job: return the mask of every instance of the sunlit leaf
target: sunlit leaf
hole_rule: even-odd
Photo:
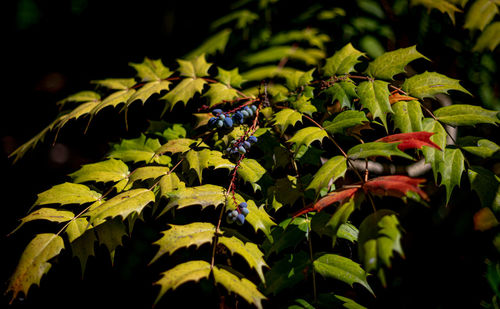
[[[426,181],[425,178],[412,178],[407,176],[401,175],[391,175],[387,176],[380,176],[369,180],[362,185],[362,187],[365,191],[370,192],[376,195],[385,196],[392,196],[400,198],[408,196],[408,193],[411,192],[418,194],[422,199],[427,201],[429,200],[428,195],[418,186],[422,183]]]
[[[159,81],[167,78],[171,76],[173,72],[163,65],[161,59],[154,60],[146,57],[142,63],[129,63],[129,65],[133,67],[137,72],[137,75],[142,82]]]
[[[342,156],[335,156],[326,161],[316,173],[313,177],[313,179],[305,190],[314,189],[317,194],[321,189],[329,186],[329,183],[335,182],[338,178],[343,177],[347,169],[346,158]]]
[[[470,125],[475,125],[480,123],[499,124],[500,120],[498,117],[498,111],[488,110],[478,106],[463,104],[455,104],[443,107],[442,107],[434,111],[434,115],[442,122],[453,126]]]
[[[196,78],[188,77],[183,79],[180,83],[176,85],[173,89],[160,99],[168,102],[168,103],[162,113],[163,115],[169,107],[171,111],[175,105],[179,102],[183,102],[186,107],[187,102],[194,97],[196,93],[201,93],[205,84],[207,83],[203,78]]]
[[[375,142],[368,142],[370,143],[359,144],[349,149],[348,154],[349,158],[354,159],[362,159],[372,157],[382,156],[387,158],[391,158],[393,156],[398,156],[409,159],[413,159],[412,157],[398,149],[398,144],[393,143]]]
[[[226,85],[219,83],[212,83],[210,86],[209,90],[203,95],[209,98],[209,106],[212,107],[215,105],[222,103],[226,101],[231,101],[239,96],[236,90]]]
[[[307,127],[300,130],[296,132],[294,136],[287,141],[290,143],[296,143],[296,149],[300,148],[300,146],[305,145],[307,148],[313,141],[318,141],[321,143],[324,138],[328,136],[325,130],[321,128],[313,126],[315,127]]]
[[[217,80],[220,80],[219,81],[227,86],[229,86],[237,88],[241,87],[241,84],[245,81],[239,73],[239,69],[235,68],[231,70],[225,70],[219,67],[218,66],[218,71]]]
[[[202,209],[209,206],[213,206],[217,207],[220,205],[225,203],[226,201],[225,189],[219,186],[208,184],[196,187],[181,188],[169,194],[170,200],[167,205],[160,214],[160,216],[175,207],[179,209],[186,207],[194,206],[198,205],[202,207]]]
[[[205,55],[203,54],[199,56],[190,60],[180,60],[182,59],[177,60],[179,64],[179,68],[178,70],[182,76],[189,77],[193,79],[200,77],[208,76],[208,71],[212,64],[206,62]]]
[[[453,79],[441,74],[434,72],[426,72],[421,74],[415,75],[405,80],[401,88],[410,95],[422,99],[428,97],[433,97],[438,94],[443,93],[448,93],[449,90],[454,90],[463,92],[467,94],[472,95],[468,91],[459,84],[459,80]]]
[[[219,52],[219,53],[223,53],[225,49],[230,36],[232,31],[228,28],[227,28],[220,31],[209,37],[197,48],[185,56],[186,59],[191,59],[200,55],[206,54],[207,55],[214,55]]]
[[[336,100],[341,104],[341,108],[348,107],[346,108],[351,108],[351,102],[356,98],[358,98],[358,94],[356,92],[356,86],[351,80],[347,79],[342,81],[336,82],[328,88],[321,92],[324,93],[330,98],[333,104]]]
[[[297,88],[302,87],[307,85],[313,80],[313,76],[312,75],[315,69],[312,69],[306,72],[298,71],[296,71],[290,72],[285,75],[287,88],[291,91],[295,91]]]
[[[74,214],[72,212],[64,210],[59,210],[52,208],[41,208],[34,211],[29,214],[20,220],[22,220],[18,227],[15,228],[10,234],[14,233],[17,230],[27,222],[38,220],[45,220],[53,222],[65,222],[69,221],[74,218]]]
[[[464,28],[472,30],[477,29],[481,31],[489,24],[498,13],[498,9],[497,5],[500,4],[496,1],[486,0],[477,0],[471,5],[467,11],[465,21]]]
[[[283,134],[290,125],[294,126],[298,121],[302,122],[302,114],[293,109],[290,109],[286,108],[274,114],[274,116],[273,120],[280,128]]]
[[[251,242],[247,242],[245,243],[233,236],[229,237],[223,236],[219,238],[219,243],[223,245],[229,249],[233,255],[236,253],[242,256],[247,262],[250,267],[256,270],[262,282],[265,283],[265,280],[263,271],[263,267],[268,267],[268,266],[263,258],[263,254],[260,250],[257,245]]]
[[[266,172],[266,171],[259,162],[253,159],[244,158],[240,163],[240,165],[237,171],[238,175],[246,182],[250,183],[255,191],[261,188],[257,183],[260,179]]]
[[[455,22],[455,13],[457,12],[461,12],[461,10],[457,8],[454,4],[447,0],[411,0],[411,4],[412,6],[417,5],[422,5],[428,8],[429,11],[433,9],[437,9],[438,10],[442,13],[446,13],[452,21],[454,24]]]
[[[417,51],[415,45],[407,48],[401,48],[393,51],[387,52],[376,58],[374,61],[370,62],[366,71],[367,74],[375,78],[388,80],[392,80],[393,76],[401,73],[405,73],[405,69],[406,65],[414,60],[421,58],[428,59]]]
[[[271,234],[271,228],[276,225],[264,208],[264,205],[258,207],[253,200],[247,200],[246,202],[248,206],[249,213],[246,218],[246,222],[248,222],[254,229],[256,233],[260,229],[270,240]],[[232,198],[231,197],[226,205],[226,210],[233,210],[237,208]],[[235,194],[236,201],[238,204],[245,201],[239,194]]]
[[[84,185],[66,182],[62,184],[56,185],[49,189],[39,194],[36,201],[33,206],[33,207],[41,205],[54,204],[66,205],[71,204],[82,204],[95,201],[101,198],[101,194],[97,192],[92,190]]]
[[[156,152],[154,152],[162,146],[158,140],[159,139],[147,138],[142,133],[139,138],[133,139],[126,139],[122,140],[119,144],[114,144],[108,156],[108,157],[121,160],[125,162],[131,162],[135,163],[140,162],[144,162],[148,163],[153,162],[164,165],[170,163],[171,159],[167,156],[155,156]]]
[[[367,109],[373,114],[373,118],[379,118],[382,122],[385,128],[387,129],[387,124],[386,117],[388,113],[393,113],[389,100],[390,93],[388,89],[388,83],[380,80],[373,81],[365,81],[360,83],[357,88],[358,94],[360,98],[360,102],[363,107]]]
[[[361,111],[348,110],[340,113],[331,121],[325,121],[323,124],[324,129],[328,132],[332,134],[340,133],[344,133],[344,130],[364,123],[370,121],[366,117],[365,113]]]
[[[326,62],[323,68],[322,68],[324,76],[331,76],[338,75],[347,74],[354,71],[354,66],[359,62],[358,58],[364,55],[364,53],[355,49],[350,42],[348,44],[335,53],[332,57],[326,59]]]
[[[433,119],[429,118],[425,118],[423,123],[423,127],[424,131],[431,132],[435,133],[429,139],[441,148],[441,149],[445,149],[446,143],[446,138],[447,134],[441,124]],[[435,181],[437,184],[437,178],[439,166],[444,159],[444,152],[430,147],[426,147],[422,149],[422,151],[425,157],[426,163],[430,163],[433,171]]]
[[[439,165],[439,172],[441,175],[441,181],[440,185],[444,185],[446,188],[446,203],[448,203],[451,196],[452,191],[455,186],[460,186],[461,177],[464,170],[464,157],[460,149],[447,148],[444,151],[444,157],[443,161]]]
[[[394,113],[392,116],[394,123],[395,128],[399,129],[403,133],[423,131],[422,120],[423,122],[423,115],[419,101],[398,101],[392,105]]]
[[[231,293],[235,293],[244,299],[249,303],[254,305],[260,309],[262,308],[262,300],[267,299],[257,288],[254,283],[245,278],[239,278],[235,275],[228,271],[222,268],[214,267],[213,272],[215,282],[221,284],[227,291]]]
[[[497,21],[492,23],[486,27],[486,29],[482,32],[472,50],[474,52],[479,52],[488,49],[492,52],[500,43],[500,22]]]

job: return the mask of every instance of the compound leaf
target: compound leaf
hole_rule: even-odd
[[[133,67],[137,72],[137,75],[142,82],[159,81],[167,78],[171,76],[173,72],[163,65],[161,59],[154,60],[146,57],[142,63],[129,63],[129,65]]]
[[[171,254],[183,247],[189,247],[193,245],[197,248],[206,243],[211,243],[215,234],[215,227],[213,224],[204,222],[196,222],[185,225],[170,225],[171,229],[161,232],[163,236],[152,244],[159,246],[159,250],[151,261],[150,264],[154,262],[166,253]]]
[[[45,220],[53,222],[64,222],[72,220],[74,218],[74,214],[72,212],[64,210],[59,210],[52,208],[41,208],[36,210],[28,215],[21,219],[21,223],[9,234],[11,234],[18,230],[22,226],[26,223],[31,221],[38,220]]]
[[[247,262],[250,267],[256,270],[259,276],[263,283],[265,283],[265,279],[264,274],[262,268],[268,266],[263,258],[263,254],[255,243],[249,242],[244,243],[239,239],[233,236],[229,237],[223,236],[219,238],[219,242],[229,249],[233,255],[236,253],[242,256]]]
[[[91,82],[101,87],[104,87],[109,89],[118,90],[127,90],[131,88],[135,85],[136,85],[136,81],[132,78],[108,78],[110,79],[99,80],[95,80]]]
[[[441,74],[434,72],[425,72],[421,74],[415,75],[405,80],[402,86],[403,90],[412,96],[422,99],[428,97],[433,97],[438,94],[443,93],[448,93],[449,90],[454,90],[463,92],[467,94],[472,95],[468,91],[459,84],[459,80],[453,79]]]
[[[315,69],[311,69],[310,71],[304,72],[297,70],[298,71],[287,72],[285,75],[287,88],[291,91],[295,91],[297,88],[301,87],[306,86],[313,80],[313,76],[312,75]]]
[[[168,93],[159,100],[166,100],[168,103],[162,113],[162,116],[168,108],[169,106],[171,111],[175,105],[179,102],[183,102],[185,107],[189,99],[193,98],[196,93],[201,93],[205,84],[207,83],[203,78],[197,78],[187,77],[178,84]]]
[[[170,168],[163,166],[146,166],[144,167],[140,167],[135,170],[130,174],[127,186],[125,189],[132,187],[133,184],[137,181],[143,181],[149,179],[155,179],[159,177],[163,176],[169,173]]]
[[[420,58],[429,59],[424,56],[417,51],[415,45],[407,48],[402,48],[389,52],[384,53],[375,59],[374,61],[370,62],[366,71],[368,75],[379,79],[392,80],[394,75],[402,73],[405,73],[405,66],[412,61]]]
[[[130,97],[127,101],[125,105],[122,110],[126,110],[131,104],[137,100],[141,101],[144,104],[152,95],[161,93],[163,91],[169,90],[171,82],[166,80],[159,80],[155,81],[152,81],[145,84]]]
[[[291,104],[292,108],[303,114],[307,114],[311,117],[313,113],[317,111],[316,107],[315,106],[311,104],[311,99],[305,96],[305,95],[301,95],[297,100],[292,102]]]
[[[471,144],[461,147],[468,152],[483,158],[498,157],[500,153],[500,146],[493,142],[487,139],[474,138]]]
[[[156,155],[160,155],[169,152],[173,154],[181,152],[182,153],[187,151],[191,149],[195,146],[202,147],[207,147],[207,146],[204,142],[200,143],[194,140],[187,138],[180,138],[176,139],[170,140],[165,144],[163,145],[155,151]]]
[[[178,59],[179,67],[178,71],[179,71],[181,76],[185,76],[194,79],[201,77],[208,76],[208,71],[212,64],[206,62],[205,55],[203,54],[195,58],[188,60],[184,60]]]
[[[358,98],[358,94],[356,92],[356,85],[349,79],[336,82],[331,86],[323,91],[321,92],[326,94],[331,100],[332,104],[336,101],[340,102],[341,108],[348,107],[346,108],[351,108],[351,103],[353,99]]]
[[[169,194],[170,200],[168,204],[160,214],[159,216],[165,213],[169,210],[175,207],[179,209],[192,206],[199,205],[203,208],[210,206],[218,206],[225,203],[226,201],[225,189],[219,186],[208,184],[196,187],[179,188],[179,189]]]
[[[253,159],[244,158],[240,163],[237,173],[244,181],[250,183],[255,191],[261,188],[257,183],[266,172],[265,168],[257,161]]]
[[[108,106],[115,107],[119,105],[120,104],[128,102],[131,97],[136,93],[135,89],[129,88],[131,89],[120,90],[113,93],[104,99],[92,109],[90,113],[92,117],[98,113],[103,109]]]
[[[352,286],[355,283],[362,284],[369,292],[373,294],[373,292],[367,281],[367,273],[361,268],[359,264],[345,257],[334,254],[325,254],[314,260],[313,265],[316,272],[327,278],[333,278],[344,282]]]
[[[225,101],[231,101],[238,97],[238,92],[234,89],[224,84],[220,83],[212,83],[208,91],[203,95],[209,98],[209,107],[212,107],[216,105]]]
[[[313,126],[315,127],[307,127],[297,131],[295,135],[286,142],[297,144],[296,145],[296,149],[299,149],[304,144],[307,148],[313,141],[319,141],[321,142],[324,138],[328,136],[325,130],[321,128]]]
[[[83,165],[79,170],[69,175],[75,183],[80,183],[93,181],[98,182],[117,182],[124,179],[128,178],[129,174],[129,170],[127,165],[123,161],[115,159],[110,159],[108,160],[90,164]]]
[[[40,205],[55,204],[65,205],[72,204],[82,204],[90,202],[94,202],[101,198],[101,194],[97,192],[92,190],[84,185],[66,182],[66,183],[61,184],[53,186],[52,188],[43,192],[39,194],[36,201],[32,207]]]
[[[60,253],[61,250],[64,249],[64,243],[62,238],[56,234],[48,233],[36,235],[30,242],[25,249],[13,274],[10,279],[6,292],[13,292],[10,303],[16,298],[19,292],[23,292],[26,297],[28,292],[28,291],[32,284],[39,285],[42,276],[48,272],[52,265],[48,261]]]
[[[154,283],[156,285],[160,285],[161,287],[160,291],[155,301],[155,305],[160,299],[168,290],[172,289],[174,290],[181,285],[189,281],[198,281],[203,278],[208,278],[210,274],[211,270],[211,266],[208,262],[200,260],[194,260],[196,261],[191,261],[180,264],[169,270],[162,273],[162,278]]]
[[[286,108],[274,114],[274,116],[273,121],[279,126],[282,133],[283,134],[290,125],[294,126],[298,121],[302,122],[302,114],[299,112],[293,109]]]
[[[120,144],[114,144],[112,149],[108,156],[110,158],[118,159],[127,162],[131,162],[135,163],[140,162],[144,162],[148,163],[153,162],[160,164],[165,165],[169,164],[171,160],[169,156],[157,156],[155,151],[161,147],[161,145],[158,139],[148,138],[147,139],[145,135],[141,134],[141,136],[135,139],[125,139],[120,142]]]
[[[218,80],[225,85],[229,87],[231,87],[240,88],[242,83],[244,82],[243,78],[242,77],[239,73],[239,69],[235,68],[231,70],[225,70],[219,67],[218,68],[218,73],[217,80]]]

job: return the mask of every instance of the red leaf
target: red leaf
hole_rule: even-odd
[[[363,189],[368,192],[378,195],[383,196],[392,196],[400,198],[406,196],[407,192],[410,191],[417,193],[421,198],[427,201],[430,200],[428,196],[423,190],[419,188],[419,184],[425,182],[426,180],[422,178],[412,178],[407,176],[397,175],[391,176],[383,176],[372,179],[363,184]]]
[[[410,101],[417,100],[416,98],[399,94],[400,93],[394,93],[389,96],[389,101],[391,105],[397,102],[402,101]]]
[[[399,142],[398,147],[399,150],[403,151],[407,149],[416,148],[420,149],[424,146],[428,146],[441,150],[439,146],[430,140],[430,137],[435,133],[429,132],[422,131],[418,132],[404,133],[389,135],[377,140],[377,142],[381,142],[394,143]]]
[[[293,215],[293,219],[303,214],[307,213],[311,211],[316,211],[320,212],[324,208],[331,205],[336,202],[340,202],[341,204],[352,197],[359,189],[359,187],[354,188],[342,189],[331,193],[319,200],[314,204],[307,207],[299,211]]]

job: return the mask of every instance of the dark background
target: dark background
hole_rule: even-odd
[[[2,73],[2,87],[0,120],[2,196],[1,208],[0,235],[3,259],[0,276],[2,292],[6,289],[8,276],[13,272],[21,252],[33,235],[22,229],[13,236],[5,236],[17,226],[17,219],[23,217],[36,198],[36,193],[66,180],[65,175],[75,170],[83,163],[100,159],[105,153],[109,142],[134,133],[125,131],[122,116],[107,114],[109,122],[96,121],[86,136],[81,133],[85,123],[77,123],[64,130],[53,149],[50,140],[38,147],[15,165],[6,156],[41,130],[55,118],[58,112],[55,102],[82,89],[93,89],[88,81],[103,78],[132,76],[133,70],[128,67],[128,62],[140,62],[145,57],[162,58],[167,66],[175,67],[175,60],[199,45],[209,33],[208,24],[229,11],[228,1],[102,1],[96,0],[50,1],[20,0],[4,2]],[[402,223],[406,230],[403,244],[407,259],[396,258],[393,271],[388,273],[389,288],[380,290],[377,299],[366,298],[369,305],[382,308],[476,308],[489,292],[484,276],[484,256],[490,253],[491,245],[487,237],[473,230],[472,216],[479,207],[477,199],[463,182],[461,189],[454,192],[458,195],[447,208],[428,209],[411,206],[402,215]],[[129,256],[128,260],[119,260],[113,269],[105,258],[105,254],[98,250],[97,254],[104,263],[91,258],[85,278],[80,280],[79,262],[73,258],[69,264],[60,263],[42,278],[42,288],[33,287],[27,300],[16,301],[13,307],[37,308],[126,306],[133,304],[140,308],[148,307],[158,290],[151,288],[151,282],[159,278],[139,262],[150,257],[153,249],[143,246],[153,241],[147,227],[141,227],[135,241],[128,243],[123,256]],[[430,43],[422,52],[435,61],[433,65],[439,67],[442,59],[446,66],[451,60],[437,48],[432,49]],[[3,296],[0,306],[7,306],[9,296]],[[407,42],[416,43],[411,36]]]

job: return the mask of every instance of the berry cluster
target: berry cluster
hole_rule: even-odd
[[[237,225],[243,225],[245,221],[246,216],[250,213],[247,207],[247,203],[245,202],[243,202],[238,205],[239,211],[237,209],[230,211],[228,211],[226,219],[226,222],[230,224],[236,221]]]
[[[253,105],[249,106],[248,105],[241,109],[237,111],[231,116],[229,116],[229,113],[225,113],[220,109],[213,109],[212,113],[214,117],[210,118],[207,124],[212,127],[223,128],[230,128],[234,125],[244,124],[245,120],[253,116],[257,110],[257,106]]]
[[[245,141],[243,138],[237,139],[231,141],[231,146],[226,149],[227,152],[233,155],[236,154],[244,154],[249,150],[251,146],[257,142],[257,137],[253,136],[249,136]]]

